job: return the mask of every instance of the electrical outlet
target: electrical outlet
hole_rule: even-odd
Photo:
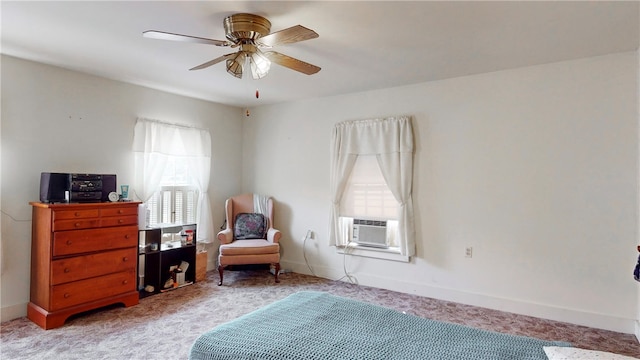
[[[472,258],[473,254],[473,248],[469,246],[465,248],[465,257],[468,258]]]
[[[306,242],[308,240],[313,240],[315,238],[314,233],[312,230],[307,230],[307,231],[305,235],[302,239],[303,242]]]

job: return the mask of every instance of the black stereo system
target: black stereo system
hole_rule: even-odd
[[[93,202],[108,201],[109,192],[116,192],[116,175],[96,174],[56,173],[42,172],[40,182],[40,201],[49,203],[58,202]]]

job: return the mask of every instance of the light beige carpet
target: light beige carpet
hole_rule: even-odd
[[[219,324],[226,322],[301,290],[322,291],[384,306],[427,318],[463,324],[489,330],[550,340],[568,341],[577,347],[613,352],[640,358],[640,346],[633,335],[606,331],[432,299],[292,273],[281,274],[281,284],[274,284],[272,275],[265,271],[225,271],[224,286],[217,287],[217,272],[209,272],[206,281],[165,293],[142,299],[139,305],[128,308],[112,307],[73,317],[62,327],[45,331],[23,317],[0,325],[0,358],[4,360],[13,359],[186,359],[190,348],[196,337]]]

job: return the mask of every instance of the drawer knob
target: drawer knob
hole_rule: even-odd
[[[74,226],[76,227],[80,227],[81,223],[75,223]]]
[[[122,219],[118,219],[118,223],[120,223],[120,224],[124,222],[124,220]]]
[[[128,284],[128,280],[123,280],[122,283],[124,285]]]
[[[72,243],[72,241],[71,240],[67,240],[66,243],[67,245],[71,245]]]
[[[129,239],[130,237],[130,236],[128,233],[126,236],[125,234],[125,239]]]
[[[123,262],[124,262],[128,261],[128,257],[124,256],[126,257],[123,257]]]
[[[69,273],[70,271],[70,269],[69,268],[65,268],[64,271],[64,273]]]
[[[75,212],[74,215],[74,216],[79,217],[80,215],[80,213],[79,212]]]
[[[117,211],[119,212],[117,213],[122,214],[123,212],[123,210],[121,209]]]
[[[64,296],[64,298],[69,298],[70,296],[70,294],[69,293],[65,293]]]

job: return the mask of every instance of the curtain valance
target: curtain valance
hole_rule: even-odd
[[[133,152],[158,153],[174,156],[200,156],[211,157],[211,138],[208,130],[195,128],[182,125],[172,124],[150,119],[139,118],[136,123],[134,131]]]
[[[339,143],[339,152],[345,154],[373,155],[397,152],[413,152],[414,145],[413,140],[413,133],[410,118],[407,116],[400,116],[381,119],[375,119],[344,121],[335,125],[335,138]]]

